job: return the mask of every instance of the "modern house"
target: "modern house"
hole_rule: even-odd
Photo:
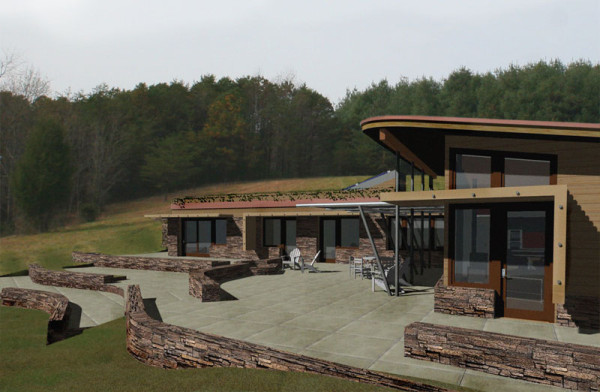
[[[163,240],[170,256],[189,256],[262,259],[277,257],[297,247],[310,258],[320,250],[322,262],[348,262],[350,256],[392,258],[397,240],[401,258],[410,264],[406,279],[412,281],[426,270],[440,278],[435,293],[436,311],[486,317],[511,317],[598,328],[600,319],[600,124],[432,117],[414,116],[384,116],[366,119],[361,124],[363,132],[412,167],[411,184],[396,180],[395,192],[380,185],[394,180],[387,174],[346,190],[331,192],[270,193],[251,195],[229,195],[182,199],[172,204],[170,214],[150,216],[163,219]],[[445,189],[433,190],[433,178],[445,177]],[[419,189],[415,189],[415,174],[420,174]],[[398,213],[398,231],[393,217]]]
[[[432,177],[445,176],[445,189],[382,193],[381,201],[404,207],[443,206],[445,219],[443,278],[436,293],[436,310],[462,314],[472,311],[471,298],[487,298],[493,317],[504,316],[599,328],[600,312],[600,124],[408,116],[383,116],[366,119],[361,124],[363,132],[387,149],[412,163],[414,167]]]

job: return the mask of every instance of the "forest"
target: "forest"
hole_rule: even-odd
[[[51,94],[43,89],[38,94],[25,83],[0,83],[0,233],[4,235],[17,232],[44,231],[64,222],[65,217],[81,216],[83,220],[94,220],[107,203],[196,187],[204,184],[245,180],[335,175],[376,174],[394,166],[393,157],[360,133],[360,121],[370,116],[390,114],[450,116],[596,123],[600,121],[600,65],[583,60],[565,64],[557,60],[504,67],[493,72],[477,73],[465,68],[455,70],[442,80],[424,77],[391,84],[384,80],[373,83],[364,90],[349,90],[340,102],[334,103],[308,86],[288,80],[271,81],[259,76],[217,79],[212,75],[205,75],[191,84],[181,81],[151,85],[140,83],[132,91],[100,85],[89,93]]]

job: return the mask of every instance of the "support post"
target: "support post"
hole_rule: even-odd
[[[419,257],[420,255],[420,274],[423,275],[424,271],[424,238],[425,214],[423,210],[421,212],[421,228],[420,237],[421,241],[420,252]]]
[[[414,208],[411,208],[411,212],[409,224],[409,234],[410,240],[409,244],[410,270],[410,283],[413,284],[414,282],[414,267],[415,269],[414,262]],[[411,191],[414,192],[415,190],[415,183],[414,179],[415,175],[415,168],[414,161],[411,161]]]
[[[377,265],[381,274],[388,295],[392,295],[385,275],[385,272],[382,266],[380,258],[372,237],[362,206],[358,205],[358,209],[366,231],[373,250]]]
[[[435,223],[433,219],[432,221],[432,215],[430,211],[428,215],[429,228],[428,233],[429,233],[428,238],[428,268],[431,268],[432,260],[432,249],[434,245],[435,239],[434,234],[435,236]]]
[[[424,191],[425,189],[425,172],[423,169],[421,172],[421,190]]]
[[[399,283],[399,271],[400,267],[399,258],[399,207],[397,204],[395,207],[395,229],[394,248],[394,252],[395,274],[394,279],[395,295],[399,296],[400,292]],[[399,190],[399,185],[400,157],[398,152],[396,152],[396,170],[397,174],[396,176],[395,191],[398,192]]]

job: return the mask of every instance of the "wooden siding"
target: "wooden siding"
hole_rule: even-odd
[[[465,148],[534,153],[556,154],[558,158],[557,173],[557,185],[567,185],[568,190],[567,217],[567,237],[566,252],[567,258],[566,295],[579,295],[600,297],[600,143],[590,142],[558,141],[506,138],[462,136],[445,136],[445,173],[446,189],[449,189],[449,148]]]

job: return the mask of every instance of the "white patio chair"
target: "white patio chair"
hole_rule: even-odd
[[[304,260],[302,256],[300,256],[302,260],[301,267],[302,265],[302,272],[304,272],[304,269],[308,269],[309,271],[316,272],[321,272],[314,266],[321,252],[321,250],[319,250],[315,255],[312,260],[309,264],[305,263],[304,264]]]
[[[297,247],[290,252],[289,256],[282,256],[282,271],[286,265],[292,269],[295,269],[296,264],[300,267],[299,263],[300,251]]]
[[[358,273],[361,277],[362,280],[364,277],[363,271],[364,271],[363,259],[351,256],[350,259],[349,265],[350,271],[350,276],[354,275],[355,280]]]
[[[395,265],[389,265],[386,267],[384,269],[385,278],[390,288],[395,287],[397,283],[399,286],[399,292],[403,294],[404,290],[400,286],[409,284],[402,279],[402,276],[409,264],[407,260],[401,260],[399,271],[399,281],[394,284],[395,276]],[[381,289],[386,290],[385,284],[383,280],[384,278],[381,273],[381,272],[376,264],[374,264],[371,271],[372,291],[375,292],[376,287],[380,287]]]

